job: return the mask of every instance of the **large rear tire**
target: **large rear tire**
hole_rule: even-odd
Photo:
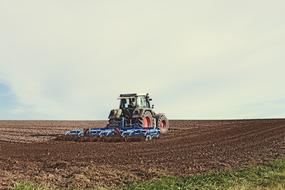
[[[167,118],[164,114],[158,114],[154,117],[156,118],[157,126],[160,130],[161,135],[162,134],[166,134],[168,132],[169,128],[169,122]]]
[[[120,122],[120,119],[112,118],[113,119],[109,119],[109,126],[114,127],[114,128],[119,126]]]
[[[153,127],[153,117],[150,111],[145,111],[142,116],[138,118],[133,121],[133,124],[137,123],[140,127],[145,128],[149,128]]]

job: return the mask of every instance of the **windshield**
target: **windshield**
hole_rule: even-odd
[[[125,99],[121,99],[120,103],[120,107],[121,109],[126,108],[132,108],[136,107],[136,99],[134,98],[129,98]]]

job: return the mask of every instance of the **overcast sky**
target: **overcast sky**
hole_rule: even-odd
[[[107,119],[110,109],[118,107],[117,97],[120,93],[133,92],[150,92],[157,112],[164,112],[171,119],[213,119],[248,118],[285,117],[285,0],[203,0],[199,1],[185,0],[84,0],[0,0],[0,119]]]

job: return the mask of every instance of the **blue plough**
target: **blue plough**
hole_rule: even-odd
[[[130,127],[125,127],[125,122],[123,117],[122,119],[119,123],[119,127],[112,127],[108,124],[106,127],[100,128],[79,129],[75,129],[70,131],[65,132],[65,136],[74,137],[81,138],[79,137],[95,138],[114,137],[118,137],[125,140],[128,138],[136,137],[143,138],[146,140],[150,140],[155,137],[158,138],[160,134],[160,129],[156,127],[145,128],[141,127],[137,124],[134,124]]]

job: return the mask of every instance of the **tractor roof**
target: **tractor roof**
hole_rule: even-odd
[[[130,98],[134,98],[140,96],[148,96],[145,94],[139,94],[135,93],[132,93],[128,94],[120,94],[119,99]]]

